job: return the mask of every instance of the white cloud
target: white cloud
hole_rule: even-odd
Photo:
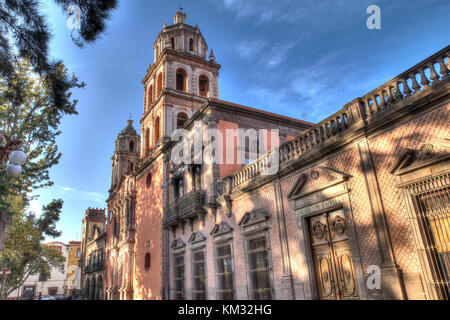
[[[236,47],[236,51],[238,55],[244,58],[254,58],[255,56],[260,54],[264,48],[268,43],[267,41],[261,40],[246,40],[248,41],[243,41],[237,44]]]
[[[296,117],[300,117],[302,113],[307,113],[307,120],[315,122],[322,120],[341,108],[347,103],[356,98],[357,94],[367,92],[372,87],[376,87],[375,79],[369,79],[370,72],[364,73],[359,70],[348,65],[340,65],[335,62],[340,60],[339,56],[343,54],[335,51],[317,59],[314,63],[309,64],[290,70],[286,70],[276,74],[272,73],[270,83],[266,82],[260,82],[260,84],[255,84],[247,93],[256,99],[258,104],[263,105],[279,113]],[[266,74],[264,71],[260,74]],[[355,66],[359,65],[355,62]]]
[[[84,200],[100,203],[98,204],[104,204],[107,198],[107,195],[103,193],[93,192],[81,190],[66,186],[55,186],[56,192],[59,194],[57,195],[63,197],[68,197],[73,199]]]
[[[235,46],[235,50],[238,56],[248,61],[252,61],[252,65],[254,65],[257,69],[266,68],[270,69],[279,65],[286,60],[289,52],[297,44],[298,40],[294,42],[280,42],[270,43],[264,40],[254,40],[246,40],[239,43]]]
[[[42,208],[43,206],[39,199],[40,198],[38,198],[31,200],[27,209],[27,212],[33,212],[36,216],[40,216],[42,213]]]

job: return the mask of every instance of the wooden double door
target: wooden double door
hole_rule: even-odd
[[[343,210],[333,211],[308,218],[308,224],[310,235],[312,253],[314,265],[318,296],[322,300],[350,300],[359,299],[354,270],[353,262],[350,250],[347,226]]]

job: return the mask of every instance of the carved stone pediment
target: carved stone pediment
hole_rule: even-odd
[[[195,243],[202,242],[206,240],[206,237],[202,231],[196,231],[198,232],[193,232],[188,241],[190,243]]]
[[[171,246],[172,249],[180,249],[185,247],[186,245],[185,241],[183,239],[179,238],[178,238],[174,240]]]
[[[224,221],[219,224],[216,224],[210,234],[214,237],[217,236],[224,234],[229,233],[233,231],[233,229],[228,223]]]
[[[432,165],[435,163],[446,160],[450,157],[450,139],[434,139],[430,141],[418,146],[417,149],[408,149],[400,154],[390,171],[390,174],[399,175],[423,168],[423,167]]]
[[[308,177],[306,174],[302,174],[297,180],[290,192],[288,196],[289,199],[294,199],[298,197],[307,181]]]
[[[264,222],[268,220],[270,216],[266,213],[259,210],[252,210],[251,212],[247,212],[239,222],[239,226],[243,227],[244,228],[254,224],[260,223]]]
[[[352,176],[344,172],[339,171],[333,168],[323,166],[319,166],[309,171],[300,175],[293,187],[288,195],[288,199],[294,200],[305,196],[306,195],[337,184],[347,180]]]

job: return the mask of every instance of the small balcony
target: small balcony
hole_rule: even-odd
[[[83,273],[90,273],[102,270],[105,266],[104,261],[100,261],[86,266],[83,270]]]
[[[205,191],[193,191],[176,200],[168,206],[165,207],[163,221],[164,226],[167,227],[177,224],[183,220],[195,218],[200,214],[205,214],[203,207],[205,199]]]

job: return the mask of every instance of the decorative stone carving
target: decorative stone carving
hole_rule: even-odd
[[[217,236],[227,233],[229,233],[233,231],[233,228],[226,222],[224,221],[219,224],[216,224],[210,234],[210,235],[214,237]]]
[[[428,156],[432,155],[434,148],[433,144],[427,143],[421,146],[419,150],[421,154],[425,155],[423,156]]]
[[[171,246],[172,249],[180,249],[185,247],[186,245],[185,241],[183,239],[179,238],[178,238],[174,240]]]
[[[206,236],[204,235],[202,231],[196,231],[198,232],[193,232],[188,241],[190,243],[195,243],[202,242],[206,240]]]
[[[326,230],[326,226],[319,221],[312,226],[312,234],[316,239],[321,240],[325,235]]]
[[[243,217],[238,224],[240,226],[244,228],[249,226],[255,224],[267,221],[268,220],[270,216],[266,213],[259,210],[252,210],[251,212],[247,212]]]
[[[308,178],[306,174],[302,174],[298,179],[294,185],[288,196],[289,199],[292,199],[297,197],[300,193],[303,187],[306,183]]]
[[[216,199],[219,204],[224,210],[225,214],[227,217],[231,217],[232,213],[232,201],[229,195],[223,195]]]
[[[314,170],[311,172],[311,178],[315,180],[317,180],[319,178],[320,174],[318,171]]]
[[[341,235],[345,233],[346,229],[346,223],[344,219],[339,216],[337,216],[333,219],[332,224],[333,229],[337,234]]]

